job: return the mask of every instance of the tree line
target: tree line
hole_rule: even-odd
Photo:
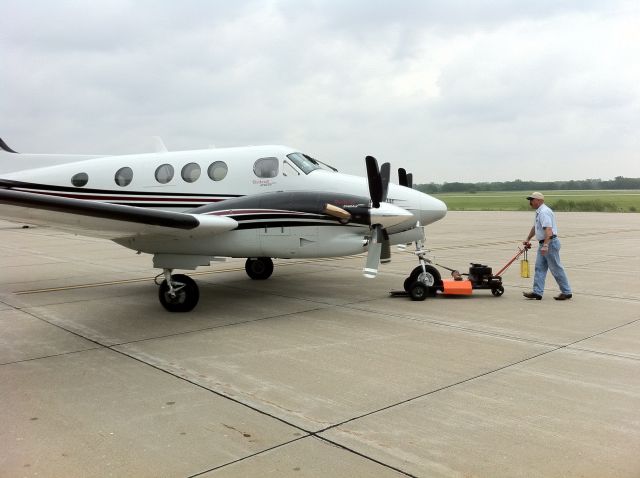
[[[472,193],[482,191],[527,191],[542,190],[546,191],[557,190],[609,190],[640,189],[640,178],[627,178],[618,176],[611,180],[593,179],[561,181],[525,181],[518,179],[513,181],[497,182],[478,182],[474,183],[456,182],[446,182],[442,184],[431,183],[425,184],[416,184],[414,187],[422,192],[430,194],[439,193],[459,192]]]

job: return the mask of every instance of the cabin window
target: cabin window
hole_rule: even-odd
[[[208,168],[208,176],[214,181],[219,181],[225,178],[227,174],[228,170],[227,164],[221,161],[216,161],[211,164]]]
[[[201,171],[200,166],[196,163],[188,163],[182,168],[181,175],[185,182],[192,183],[196,181],[200,177]]]
[[[166,184],[172,180],[174,175],[174,169],[172,165],[168,164],[162,164],[156,169],[155,173],[155,177],[158,182],[162,184]]]
[[[83,172],[82,173],[78,173],[73,176],[72,175],[71,181],[72,185],[76,187],[82,187],[86,185],[88,181],[88,174]]]
[[[130,184],[133,178],[133,170],[129,167],[123,167],[118,170],[115,175],[115,181],[117,185],[122,187],[127,186]]]
[[[254,164],[254,172],[257,177],[262,178],[272,178],[277,176],[278,172],[278,158],[274,157],[269,157],[258,159]]]

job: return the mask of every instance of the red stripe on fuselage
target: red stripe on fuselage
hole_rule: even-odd
[[[96,200],[110,202],[115,201],[138,202],[198,202],[209,203],[222,201],[229,198],[209,197],[204,196],[176,197],[134,196],[127,196],[119,195],[115,196],[111,195],[74,194],[36,190],[25,188],[13,188],[11,189],[27,192],[45,195],[85,200]]]

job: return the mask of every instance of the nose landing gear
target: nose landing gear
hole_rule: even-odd
[[[427,264],[426,251],[421,240],[416,243],[416,249],[415,253],[418,257],[420,265],[414,268],[408,277],[404,280],[404,291],[409,294],[412,300],[417,301],[425,300],[429,296],[435,296],[437,292],[442,286],[441,276],[438,270],[431,265]]]

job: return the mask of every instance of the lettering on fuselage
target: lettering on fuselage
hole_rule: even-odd
[[[253,181],[252,179],[252,184],[257,185],[261,187],[267,187],[276,184],[276,181],[275,181],[271,179],[254,179]]]

